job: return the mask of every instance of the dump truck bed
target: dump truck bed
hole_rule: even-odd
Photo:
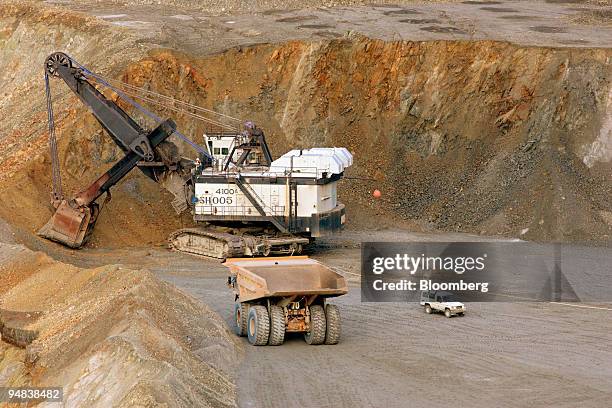
[[[342,276],[316,260],[303,256],[294,257],[262,258],[240,258],[228,259],[224,264],[230,269],[230,273],[235,276],[237,291],[241,302],[270,297],[284,297],[296,295],[316,295],[326,297],[340,296],[348,292],[346,281]]]

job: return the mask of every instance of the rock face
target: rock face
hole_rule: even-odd
[[[41,313],[33,311],[25,312],[5,310],[0,309],[0,339],[5,342],[14,345],[18,347],[25,348],[33,342],[37,338],[39,333],[37,331],[28,329],[23,327],[30,325],[39,317]]]
[[[354,36],[329,41],[307,42],[298,41],[238,48],[219,54],[198,58],[168,51],[139,49],[127,32],[117,29],[117,41],[108,43],[110,27],[82,16],[83,31],[52,17],[42,27],[36,9],[20,18],[5,11],[7,24],[2,36],[3,64],[12,64],[12,74],[1,71],[5,97],[0,108],[15,126],[1,135],[11,148],[2,153],[0,215],[22,230],[32,231],[44,224],[51,214],[46,206],[49,188],[49,163],[46,145],[44,98],[41,69],[16,62],[32,47],[51,32],[58,38],[74,37],[67,51],[98,72],[178,99],[254,121],[264,128],[275,156],[290,148],[332,145],[348,147],[355,155],[355,166],[339,190],[353,226],[372,226],[407,219],[421,228],[519,236],[525,239],[610,242],[612,211],[611,117],[612,111],[610,49],[564,49],[525,47],[490,41],[387,42]],[[190,222],[189,218],[177,219],[170,206],[171,197],[158,186],[135,173],[114,189],[113,199],[102,212],[91,244],[95,246],[138,245],[163,242],[168,232]],[[66,96],[57,112],[59,145],[66,191],[77,191],[118,158],[119,153],[94,120],[74,98]],[[153,107],[160,114],[173,117],[183,132],[199,142],[206,127],[187,116]],[[24,80],[38,95],[26,104],[15,90]],[[109,45],[92,55],[85,44],[103,41]],[[376,188],[382,191],[382,199],[374,201],[370,192]],[[62,40],[35,56],[39,61]],[[56,81],[53,92],[66,92],[64,86]],[[31,38],[25,44],[17,38]]]
[[[346,146],[355,154],[357,175],[372,178],[385,190],[383,214],[418,220],[441,229],[515,235],[528,228],[525,238],[551,240],[609,240],[611,225],[605,220],[611,209],[611,117],[610,50],[576,50],[520,47],[497,42],[386,42],[357,37],[336,41],[311,43],[299,42],[234,50],[206,59],[191,59],[161,52],[128,67],[123,80],[237,116],[252,118],[267,129],[274,153],[281,154],[286,147],[308,147],[319,144]],[[350,210],[372,205],[369,195],[373,185],[346,181],[351,186],[340,191]],[[192,135],[202,134],[203,127],[186,127]]]
[[[42,254],[22,249],[18,258],[0,263],[0,269],[3,279],[0,301],[4,309],[0,314],[9,323],[20,317],[20,332],[37,333],[37,338],[28,340],[23,353],[18,353],[5,344],[0,344],[0,377],[5,385],[63,386],[65,405],[101,407],[116,406],[158,406],[181,407],[185,406],[226,407],[235,405],[235,391],[232,379],[239,350],[235,339],[221,319],[207,307],[187,296],[170,285],[161,282],[148,272],[129,270],[115,266],[107,266],[94,269],[82,269],[54,261]],[[11,247],[0,243],[0,253],[11,251]]]

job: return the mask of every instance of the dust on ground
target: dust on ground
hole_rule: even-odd
[[[570,23],[577,24],[589,25],[604,26],[612,27],[612,9],[606,8],[607,9],[587,10],[580,10],[576,15],[569,17]]]
[[[335,7],[326,7],[318,1],[294,7],[286,3],[279,8],[268,9],[258,7],[258,2],[231,2],[236,8],[228,14],[217,15],[214,3],[198,3],[196,7],[189,7],[186,1],[170,9],[165,5],[125,5],[111,2],[83,3],[68,1],[61,6],[95,15],[116,27],[129,28],[140,36],[142,44],[180,50],[195,56],[223,51],[231,47],[267,43],[278,43],[290,40],[304,40],[317,41],[341,38],[351,33],[388,41],[477,40],[507,41],[526,46],[571,47],[608,47],[612,40],[612,32],[606,26],[567,22],[585,13],[598,13],[609,8],[611,4],[609,0],[572,2],[562,1],[430,1],[368,2],[352,1],[348,4]]]

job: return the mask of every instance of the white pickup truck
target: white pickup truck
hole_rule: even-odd
[[[466,309],[464,304],[457,301],[452,293],[443,291],[423,291],[421,295],[420,305],[424,307],[426,313],[430,314],[435,311],[441,312],[445,314],[445,316],[449,318],[456,315],[463,316]]]

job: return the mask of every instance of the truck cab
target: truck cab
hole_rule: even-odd
[[[453,293],[444,291],[423,291],[421,294],[420,305],[424,307],[425,312],[428,314],[435,312],[439,312],[444,313],[446,317],[450,318],[456,315],[463,316],[466,309],[464,304],[458,301],[456,297]]]

